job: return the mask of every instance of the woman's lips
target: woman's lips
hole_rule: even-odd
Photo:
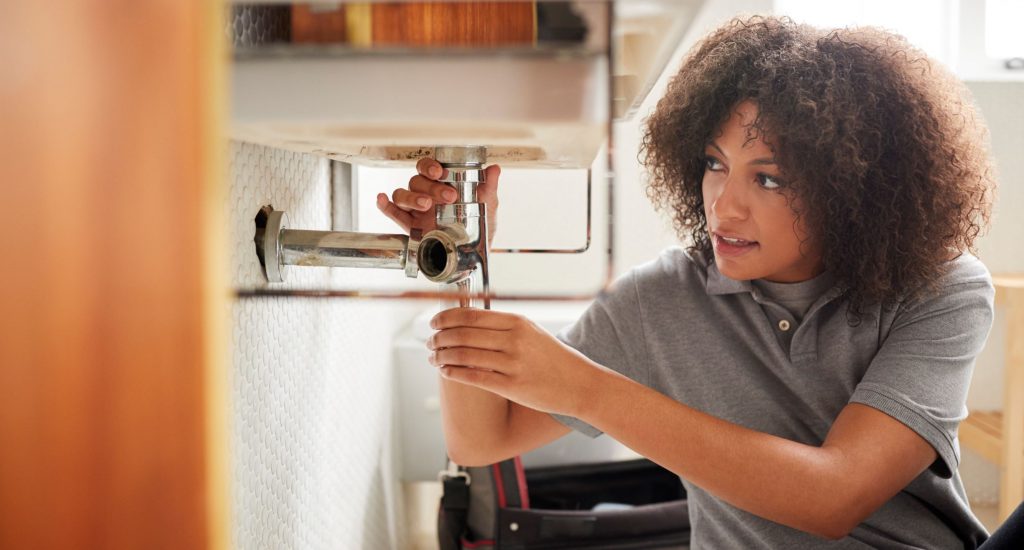
[[[760,246],[756,241],[751,241],[739,240],[739,242],[730,242],[717,233],[713,233],[713,242],[715,251],[718,255],[732,257],[742,255]]]

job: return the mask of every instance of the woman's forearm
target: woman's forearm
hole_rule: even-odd
[[[495,462],[497,458],[491,459],[494,450],[499,450],[508,421],[509,400],[488,391],[471,386],[447,380],[442,377],[440,381],[440,391],[443,427],[449,456],[456,464],[469,465]]]
[[[698,411],[607,369],[595,379],[595,385],[588,393],[591,397],[576,415],[632,449],[731,504],[754,514],[788,526],[830,538],[843,536],[850,527],[843,507],[846,500],[836,455],[823,448],[799,443],[745,428]]]

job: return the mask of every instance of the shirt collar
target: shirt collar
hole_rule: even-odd
[[[750,281],[742,281],[734,280],[723,275],[717,268],[717,264],[713,261],[708,264],[707,272],[706,289],[708,295],[721,295],[734,294],[753,291],[753,287]]]
[[[706,289],[707,295],[722,295],[737,294],[745,292],[749,292],[756,295],[755,289],[750,281],[740,281],[732,279],[724,275],[718,270],[715,262],[711,261],[708,265],[707,270]],[[830,300],[844,293],[847,287],[834,282],[830,289],[825,292],[827,296],[826,300]]]

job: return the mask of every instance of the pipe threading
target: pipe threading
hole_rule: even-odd
[[[438,146],[434,148],[434,159],[447,168],[473,168],[480,169],[486,161],[486,147],[482,146]]]
[[[458,194],[457,203],[478,203],[477,186],[485,181],[485,173],[482,167],[486,161],[486,147],[480,146],[437,146],[434,150],[434,157],[446,170],[446,174],[438,180],[454,188]]]

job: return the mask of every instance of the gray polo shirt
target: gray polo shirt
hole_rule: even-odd
[[[817,278],[804,283],[771,286],[729,279],[698,256],[671,247],[656,260],[626,273],[559,337],[591,359],[694,408],[744,427],[811,445],[821,445],[838,413],[849,403],[861,403],[876,408],[908,426],[936,448],[937,461],[843,539],[833,542],[759,517],[734,507],[683,479],[688,495],[694,549],[773,548],[975,548],[988,534],[970,510],[957,468],[959,462],[958,425],[966,416],[965,402],[974,362],[987,337],[992,322],[994,290],[986,267],[968,254],[952,261],[938,294],[913,304],[867,308],[856,326],[848,324],[843,289]],[[577,419],[555,415],[559,421],[594,438],[602,432]],[[799,306],[808,286],[818,293],[808,307]]]

